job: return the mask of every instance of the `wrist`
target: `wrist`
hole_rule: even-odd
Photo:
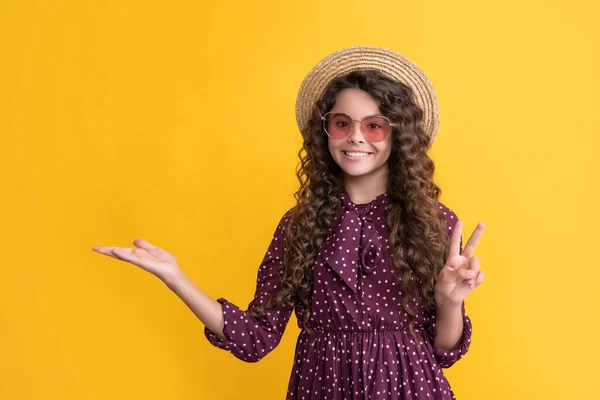
[[[443,310],[452,311],[456,309],[461,309],[462,307],[462,301],[458,302],[454,301],[453,300],[443,296],[439,296],[435,295],[436,308],[439,310]]]
[[[164,274],[165,275],[161,277],[161,279],[169,288],[173,288],[177,283],[182,281],[185,277],[185,274],[180,269],[176,269]]]

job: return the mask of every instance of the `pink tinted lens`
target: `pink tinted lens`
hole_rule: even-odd
[[[363,136],[369,141],[375,142],[384,140],[390,130],[390,125],[389,121],[385,118],[377,116],[374,116],[363,119],[361,124],[362,132]]]
[[[349,133],[352,123],[351,119],[348,115],[344,114],[328,114],[325,123],[325,128],[327,132],[331,137],[336,138],[343,138]]]

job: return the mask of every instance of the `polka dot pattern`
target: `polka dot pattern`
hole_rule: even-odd
[[[389,199],[387,194],[380,195],[368,204],[354,204],[345,191],[341,197],[343,207],[331,226],[327,240],[315,260],[312,303],[309,324],[317,333],[314,343],[304,330],[299,335],[286,399],[455,399],[454,394],[442,370],[451,366],[469,350],[472,324],[462,305],[464,327],[462,339],[457,348],[449,351],[434,347],[436,331],[435,313],[425,313],[418,294],[411,300],[410,307],[418,312],[415,327],[417,341],[408,332],[408,316],[401,306],[400,286],[391,265],[385,214]],[[292,309],[270,310],[260,319],[251,318],[245,311],[220,297],[225,321],[224,334],[228,340],[222,340],[205,327],[205,335],[214,346],[228,351],[245,362],[256,362],[273,350],[279,342],[291,315]],[[264,302],[277,290],[277,269],[282,262],[284,238],[289,212],[282,217],[258,272],[257,287],[254,298],[248,308],[255,302]],[[440,203],[440,210],[446,217],[449,236],[458,218],[452,211]],[[300,316],[302,310],[296,307],[296,317]]]

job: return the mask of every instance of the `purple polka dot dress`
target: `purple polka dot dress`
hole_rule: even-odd
[[[448,351],[433,346],[436,334],[435,313],[425,314],[418,295],[410,302],[411,310],[417,310],[415,329],[417,341],[411,335],[408,326],[408,316],[401,306],[400,286],[391,267],[385,213],[389,201],[388,194],[381,194],[368,204],[354,204],[346,191],[341,196],[343,207],[331,226],[328,238],[315,260],[311,317],[309,323],[317,334],[314,343],[303,329],[298,338],[286,399],[455,399],[454,394],[442,370],[451,366],[467,352],[470,346],[471,322],[462,304],[464,328],[462,338],[457,348]],[[291,315],[292,308],[268,310],[261,319],[252,318],[242,309],[223,298],[218,298],[223,307],[224,334],[229,340],[223,340],[205,327],[205,335],[214,346],[228,351],[245,362],[256,362],[273,350],[278,345]],[[281,219],[258,272],[257,286],[253,302],[264,302],[277,290],[277,270],[282,262],[284,233],[288,222],[287,214]],[[458,217],[449,209],[439,202],[440,211],[446,216],[448,236],[450,235]],[[301,308],[295,307],[296,316],[300,319]]]

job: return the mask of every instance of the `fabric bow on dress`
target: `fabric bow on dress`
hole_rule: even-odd
[[[371,202],[365,205],[357,205],[352,202],[348,194],[345,190],[341,196],[342,208],[339,215],[332,224],[328,238],[323,248],[324,261],[329,265],[354,293],[359,291],[360,274],[370,274],[379,266],[384,263],[385,257],[384,249],[385,239],[380,236],[375,224],[385,225],[385,214],[381,212],[372,212],[378,208],[385,208],[389,201],[387,194],[380,194]],[[376,220],[375,214],[380,215],[380,220]]]

